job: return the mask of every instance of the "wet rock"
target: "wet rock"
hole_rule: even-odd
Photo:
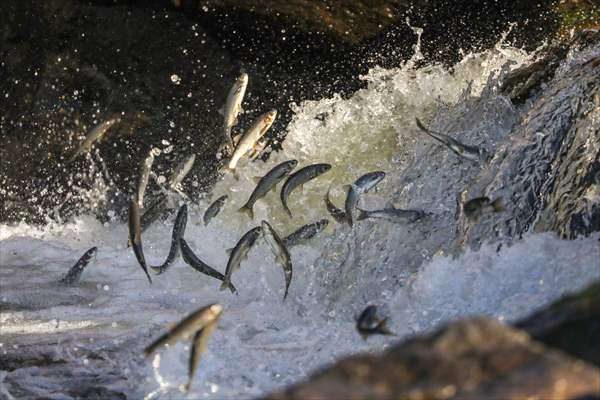
[[[498,398],[507,399],[540,398],[566,399],[599,394],[598,380],[600,372],[597,368],[550,349],[530,339],[526,333],[487,319],[474,319],[451,324],[426,337],[411,339],[378,356],[359,356],[348,358],[315,375],[306,382],[292,387],[282,393],[271,395],[268,399],[325,399],[336,398],[359,399],[437,399],[460,398],[467,399]]]
[[[525,93],[532,95],[522,107],[522,118],[513,127],[508,137],[508,142],[500,145],[489,167],[482,171],[476,183],[469,190],[473,193],[480,193],[493,198],[503,196],[507,213],[494,214],[492,223],[487,222],[471,227],[468,236],[470,246],[478,247],[481,238],[519,237],[532,229],[537,232],[553,231],[565,238],[573,238],[600,230],[600,39],[597,31],[578,36],[581,40],[572,43],[570,50],[575,46],[582,49],[583,59],[570,59],[560,71],[549,72],[557,66],[553,58],[546,58],[548,64],[534,64],[533,69],[517,71],[512,77],[514,85],[508,91],[518,97]],[[546,84],[544,76],[552,78]],[[536,92],[535,87],[543,89]],[[516,81],[524,82],[521,86]]]
[[[516,324],[517,327],[526,331],[536,340],[548,346],[559,349],[564,352],[600,367],[600,282],[592,285],[580,293],[565,298],[539,312]]]

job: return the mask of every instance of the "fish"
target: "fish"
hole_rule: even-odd
[[[429,130],[423,124],[418,118],[415,118],[417,126],[424,132],[434,139],[443,144],[460,157],[467,160],[480,164],[485,164],[489,162],[491,158],[491,156],[485,148],[467,145],[462,143],[455,139],[447,135]]]
[[[289,287],[292,279],[292,262],[288,250],[277,232],[268,222],[263,220],[261,223],[266,241],[269,243],[273,253],[276,257],[276,261],[281,264],[284,273],[285,281],[285,289],[283,299],[284,302],[288,294]]]
[[[476,221],[484,214],[489,213],[493,213],[505,211],[502,201],[502,197],[498,197],[493,201],[486,197],[478,197],[480,198],[475,198],[468,201],[463,204],[463,211],[464,213],[470,221]]]
[[[240,159],[253,151],[257,148],[257,143],[262,136],[266,133],[273,123],[277,115],[277,111],[273,109],[258,117],[258,118],[248,130],[246,130],[238,142],[234,151],[227,165],[226,170],[234,171]]]
[[[234,144],[231,135],[231,130],[238,122],[238,115],[243,112],[242,105],[248,82],[248,74],[242,73],[236,80],[229,92],[224,106],[221,111],[224,117],[224,121],[223,132],[226,145],[229,146],[230,151],[234,149]]]
[[[232,274],[236,269],[240,268],[241,262],[246,259],[250,250],[257,240],[262,234],[262,228],[258,226],[246,232],[231,251],[227,265],[225,275],[225,279],[221,285],[220,290],[230,287]]]
[[[141,237],[140,216],[139,210],[138,203],[136,199],[131,199],[130,203],[129,212],[129,235],[130,243],[132,244],[133,250],[138,262],[142,268],[147,277],[150,284],[152,284],[151,278],[148,272],[148,270],[143,252]]]
[[[214,278],[219,280],[223,282],[225,280],[225,276],[218,271],[208,265],[201,260],[196,256],[183,237],[180,237],[180,245],[183,261],[197,271]],[[237,294],[237,291],[234,285],[230,281],[228,287],[231,292]]]
[[[324,198],[327,210],[337,223],[345,223],[347,222],[347,218],[346,213],[342,210],[336,207],[330,199],[330,192],[331,186],[327,191]]]
[[[141,232],[143,232],[157,220],[162,216],[166,216],[170,214],[174,209],[170,206],[168,197],[162,193],[150,206],[146,208],[145,212],[141,216]]]
[[[221,209],[228,197],[228,195],[223,195],[217,199],[208,207],[203,216],[203,221],[205,226],[209,224],[210,220],[216,216],[220,211]]]
[[[364,310],[357,319],[356,327],[363,340],[366,340],[370,335],[377,334],[394,336],[396,335],[387,328],[387,318],[382,319],[378,319],[376,315],[377,308],[373,305],[368,305]]]
[[[180,240],[184,235],[187,222],[187,205],[183,204],[180,208],[175,219],[173,230],[172,232],[171,245],[168,255],[164,263],[159,266],[151,266],[151,269],[158,275],[164,273],[171,266],[178,256],[180,252]]]
[[[155,157],[155,152],[153,148],[149,153],[145,160],[141,163],[138,181],[138,190],[137,194],[138,198],[138,205],[140,208],[144,208],[144,197],[146,189],[148,183],[153,162]]]
[[[169,188],[177,188],[185,178],[193,167],[195,160],[195,154],[193,154],[188,157],[180,162],[175,169],[172,174],[169,180]]]
[[[161,336],[143,350],[145,357],[149,357],[162,346],[167,345],[171,346],[181,340],[186,340],[192,338],[194,334],[208,325],[216,322],[220,316],[223,309],[221,305],[217,304],[209,304],[193,312],[174,326],[166,333]]]
[[[253,161],[259,158],[266,147],[268,143],[268,139],[264,136],[258,140],[254,148],[248,155],[249,159]]]
[[[59,281],[62,283],[67,285],[71,285],[79,281],[81,274],[92,258],[96,256],[97,252],[97,247],[92,247],[85,252],[76,263],[72,266],[64,277]]]
[[[385,178],[385,172],[381,171],[376,171],[365,174],[360,177],[352,184],[348,190],[345,202],[345,207],[346,221],[352,227],[355,219],[354,214],[356,207],[362,194],[367,192],[376,186],[379,182]]]
[[[286,180],[281,190],[280,196],[283,207],[289,216],[292,217],[292,213],[287,204],[287,200],[290,194],[296,187],[300,186],[326,172],[330,170],[332,166],[329,164],[323,163],[319,163],[306,166],[289,176]]]
[[[184,388],[186,392],[189,392],[195,373],[200,361],[201,354],[206,350],[208,339],[217,326],[216,320],[213,322],[208,324],[196,332],[193,336],[188,367],[189,371],[188,376],[188,381]]]
[[[366,219],[382,219],[397,223],[411,223],[426,217],[429,213],[419,210],[410,210],[398,209],[391,206],[380,210],[375,210],[369,211],[358,208],[359,212],[357,219],[358,221]]]
[[[239,212],[244,212],[252,219],[254,219],[253,207],[256,201],[263,197],[271,190],[275,190],[278,183],[283,179],[297,166],[298,162],[297,160],[293,159],[281,163],[272,168],[267,174],[262,177],[256,177],[257,185],[250,196],[247,202],[239,210]]]
[[[84,140],[77,150],[66,163],[69,164],[73,162],[76,158],[82,154],[90,151],[94,143],[102,138],[111,127],[116,123],[120,121],[120,117],[114,117],[100,123],[90,130],[86,136]]]
[[[283,239],[283,243],[286,248],[290,248],[297,245],[305,244],[309,240],[316,236],[328,226],[329,220],[327,219],[321,219],[321,220],[305,225],[301,227]]]

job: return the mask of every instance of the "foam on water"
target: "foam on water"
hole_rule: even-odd
[[[369,86],[345,101],[338,97],[294,105],[295,115],[282,151],[266,162],[242,163],[240,181],[228,175],[214,187],[212,199],[227,193],[230,199],[221,214],[205,228],[201,216],[210,200],[191,207],[185,238],[199,258],[222,272],[227,262],[226,249],[234,246],[241,234],[266,218],[285,235],[301,225],[327,216],[322,195],[333,184],[335,200],[342,205],[342,186],[374,168],[388,172],[378,191],[363,200],[362,207],[371,208],[390,202],[431,211],[435,217],[409,226],[365,220],[352,229],[331,222],[327,231],[308,245],[292,248],[294,275],[288,299],[283,304],[284,277],[267,244],[261,241],[233,277],[239,296],[217,290],[221,283],[189,268],[181,260],[149,286],[131,250],[126,248],[127,226],[116,220],[102,224],[91,216],[80,216],[69,222],[37,227],[24,224],[0,227],[0,304],[3,310],[0,355],[21,351],[16,345],[42,342],[56,347],[57,357],[68,361],[73,381],[91,372],[100,376],[117,370],[131,382],[120,389],[136,397],[181,398],[180,387],[186,380],[190,344],[182,343],[160,352],[154,359],[142,360],[140,351],[170,324],[209,302],[220,302],[225,309],[193,382],[191,398],[233,398],[257,396],[293,383],[344,355],[385,349],[399,338],[374,337],[364,342],[354,329],[354,317],[369,303],[380,305],[381,314],[391,316],[390,327],[400,337],[429,330],[444,321],[472,315],[486,315],[511,322],[600,277],[598,235],[566,242],[549,233],[531,234],[507,247],[484,243],[478,251],[463,250],[455,242],[455,194],[465,185],[474,167],[460,163],[451,154],[425,138],[413,124],[416,115],[439,129],[454,132],[467,142],[492,147],[507,135],[519,112],[507,100],[495,93],[501,74],[530,60],[531,55],[501,44],[491,51],[467,56],[450,71],[438,65],[414,69],[412,63],[395,70],[373,69],[365,78]],[[317,162],[330,162],[334,169],[291,195],[289,203],[295,218],[285,216],[277,195],[271,193],[257,203],[255,222],[237,212],[255,186],[250,177],[264,174],[277,163],[295,157],[302,166]],[[19,384],[39,395],[51,398],[66,398],[55,378],[40,378],[38,370],[23,369],[1,375],[0,392],[10,394]],[[170,244],[171,220],[155,223],[143,236],[146,259],[152,266],[163,262]],[[90,246],[98,246],[98,257],[84,272],[79,286],[65,287],[57,282]],[[106,362],[94,362],[77,355],[101,350],[109,354]],[[80,353],[62,349],[63,340],[80,348]]]

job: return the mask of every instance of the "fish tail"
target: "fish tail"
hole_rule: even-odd
[[[291,211],[285,202],[281,203],[283,204],[284,209],[291,219],[292,216],[292,212]]]
[[[415,119],[416,123],[419,128],[420,129],[426,132],[428,132],[428,130],[423,124],[418,117],[415,117]]]
[[[503,201],[502,197],[499,197],[491,203],[492,208],[493,206],[494,212],[500,212],[505,211],[504,204],[503,206]]]
[[[147,270],[146,268],[144,271],[146,275],[150,285],[152,284],[152,280],[150,275]]]
[[[388,329],[387,324],[388,319],[386,318],[385,318],[378,324],[377,329],[377,331],[382,334],[385,335],[394,336],[397,335]]]
[[[228,286],[227,286],[231,292],[232,294],[236,294],[237,296],[237,290],[233,284],[230,281]]]
[[[245,205],[239,209],[238,212],[241,212],[246,213],[249,217],[249,218],[253,220],[254,218],[253,208],[248,206],[249,205]]]
[[[232,287],[231,281],[229,279],[225,278],[223,281],[221,286],[220,287],[220,291],[222,291],[228,288],[230,288],[231,285]]]
[[[367,219],[368,215],[367,211],[364,210],[357,207],[356,209],[358,210],[358,214],[356,218],[357,221],[361,221],[362,220]]]

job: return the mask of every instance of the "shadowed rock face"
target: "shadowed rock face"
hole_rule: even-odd
[[[427,337],[412,339],[379,356],[360,356],[343,360],[332,367],[315,375],[306,383],[291,387],[287,392],[271,395],[268,399],[330,399],[334,398],[357,399],[439,399],[456,398],[471,399],[494,398],[511,399],[538,398],[566,399],[599,393],[598,381],[600,370],[533,341],[523,332],[487,319],[473,319],[452,324]]]
[[[568,297],[556,303],[520,322],[515,326],[528,332],[534,339],[552,347],[557,348],[575,357],[579,358],[600,367],[600,281],[580,293]]]

